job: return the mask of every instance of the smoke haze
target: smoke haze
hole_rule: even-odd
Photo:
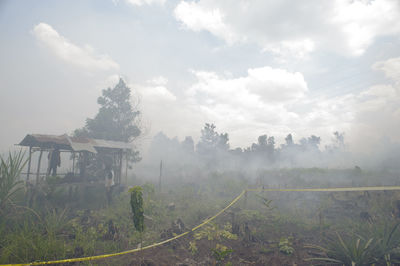
[[[352,167],[359,165],[382,167],[397,164],[400,136],[400,54],[398,49],[400,29],[400,3],[394,0],[317,2],[313,1],[282,1],[278,3],[259,1],[240,1],[236,6],[227,1],[104,1],[83,1],[73,5],[68,1],[41,1],[37,2],[3,1],[0,6],[0,71],[0,121],[2,125],[0,147],[2,154],[10,149],[28,133],[59,134],[70,133],[84,125],[86,118],[93,117],[98,108],[96,101],[102,89],[115,86],[121,76],[133,91],[133,96],[139,98],[145,136],[135,142],[144,156],[144,161],[158,161],[168,155],[170,160],[201,160],[201,130],[206,123],[214,124],[218,133],[228,133],[230,146],[223,151],[223,167],[248,163],[258,165],[265,161],[256,156],[259,136],[274,137],[274,149],[264,153],[268,167]],[[186,136],[190,136],[193,144],[193,158],[182,151]],[[304,148],[314,145],[307,142],[312,135],[321,139],[317,149]],[[344,133],[344,144],[338,148],[333,132]],[[287,147],[285,140],[288,134],[293,134],[293,147]]]

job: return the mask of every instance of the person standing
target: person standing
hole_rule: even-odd
[[[113,180],[113,176],[112,165],[108,164],[106,164],[105,169],[105,183],[107,199],[107,203],[110,204],[112,200],[112,189],[114,184]]]
[[[49,176],[52,171],[52,176],[56,176],[57,174],[57,167],[59,167],[61,163],[60,152],[58,148],[54,148],[56,149],[50,151],[48,156],[49,162],[48,174]]]

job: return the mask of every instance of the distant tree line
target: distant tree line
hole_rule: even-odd
[[[292,134],[288,134],[285,139],[285,144],[277,145],[274,136],[269,136],[265,134],[258,137],[257,142],[253,143],[248,147],[231,149],[229,142],[229,137],[228,133],[218,133],[215,125],[207,123],[201,130],[201,135],[197,145],[191,136],[187,136],[181,143],[177,138],[170,138],[161,132],[154,137],[150,147],[149,157],[156,160],[166,158],[171,162],[180,163],[203,163],[210,168],[238,166],[253,164],[266,167],[279,165],[291,167],[296,166],[302,166],[306,160],[311,164],[326,155],[331,155],[344,151],[344,133],[333,132],[333,143],[325,148],[322,152],[320,148],[321,141],[320,137],[313,135],[306,138],[301,138],[297,144],[294,140]]]

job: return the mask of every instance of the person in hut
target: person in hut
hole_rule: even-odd
[[[48,173],[46,174],[50,175],[51,172],[53,177],[57,175],[57,167],[59,167],[61,163],[60,152],[58,148],[54,148],[56,149],[51,150],[48,155],[49,163]]]
[[[113,179],[114,173],[113,175],[112,167],[112,163],[109,163],[109,162],[105,164],[105,183],[107,198],[107,203],[110,204],[112,200],[112,189],[114,184]]]

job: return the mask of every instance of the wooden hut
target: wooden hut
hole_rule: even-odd
[[[132,144],[118,141],[114,141],[81,137],[72,137],[65,134],[61,135],[28,134],[18,145],[29,147],[29,157],[27,173],[27,181],[31,181],[30,178],[33,173],[31,172],[32,154],[39,151],[36,174],[36,184],[40,181],[41,172],[40,174],[43,152],[49,152],[57,148],[61,152],[66,152],[71,153],[73,173],[80,171],[79,173],[83,180],[85,176],[85,170],[87,165],[87,161],[81,159],[90,155],[101,154],[108,156],[113,159],[114,181],[116,185],[121,184],[123,174],[123,162],[125,159],[125,182],[127,177],[128,163],[128,157],[129,151],[133,150]],[[76,158],[80,158],[80,162],[79,167],[77,167]]]

